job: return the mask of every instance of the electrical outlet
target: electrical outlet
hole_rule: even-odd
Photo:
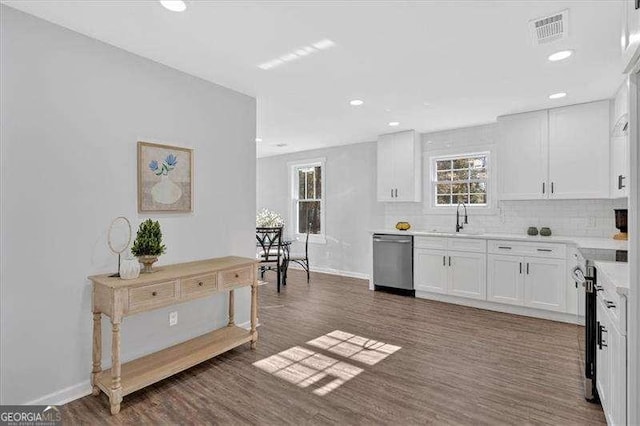
[[[172,326],[176,325],[178,322],[178,312],[176,311],[172,311],[174,312],[170,312],[169,317],[169,325]]]

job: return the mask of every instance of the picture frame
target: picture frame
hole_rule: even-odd
[[[138,141],[137,146],[137,175],[138,197],[138,213],[188,213],[193,211],[193,150],[188,148]]]

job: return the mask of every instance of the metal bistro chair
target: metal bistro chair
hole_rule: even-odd
[[[311,224],[309,223],[306,234],[305,242],[305,246],[304,253],[296,253],[288,255],[288,262],[294,262],[301,266],[306,272],[307,276],[307,284],[310,280],[310,272],[308,252],[309,232],[310,227],[311,229]]]
[[[282,244],[282,227],[256,227],[256,238],[258,242],[259,253],[257,257],[260,262],[260,273],[262,278],[264,278],[264,273],[268,270],[273,270],[275,266],[277,277],[277,290],[279,293],[282,279],[283,265],[285,260],[284,256],[284,252]]]

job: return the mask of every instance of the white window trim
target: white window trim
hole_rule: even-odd
[[[290,231],[293,238],[300,241],[304,241],[306,234],[301,234],[297,232],[298,228],[296,203],[298,187],[296,184],[296,178],[295,170],[301,167],[311,167],[320,166],[322,170],[322,180],[320,204],[321,205],[320,226],[321,234],[309,234],[309,243],[318,244],[326,244],[326,189],[327,187],[326,158],[322,157],[286,163],[289,170],[289,217]]]
[[[488,180],[487,185],[487,202],[485,206],[467,205],[468,211],[481,215],[492,215],[499,214],[499,210],[497,206],[497,176],[495,164],[496,164],[496,149],[493,145],[480,146],[476,145],[467,147],[462,146],[439,150],[427,151],[423,152],[423,176],[425,185],[423,185],[424,204],[423,213],[435,215],[439,214],[444,215],[455,214],[456,206],[435,206],[435,199],[434,183],[435,177],[435,161],[445,158],[450,158],[456,156],[461,156],[487,155],[487,161]]]

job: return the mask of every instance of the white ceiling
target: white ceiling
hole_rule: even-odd
[[[379,133],[412,128],[422,132],[493,122],[498,115],[611,97],[622,80],[619,40],[622,8],[619,1],[377,1],[190,1],[186,13],[167,12],[157,1],[27,1],[1,1],[16,8],[199,77],[256,97],[258,101],[258,156],[375,140]],[[569,38],[547,45],[534,47],[528,32],[528,20],[568,8],[570,12]],[[267,71],[259,69],[257,65],[327,37],[336,43],[335,47]],[[576,50],[569,60],[558,63],[547,62],[548,54],[567,48]],[[548,95],[562,90],[569,94],[563,100],[549,101]],[[357,98],[366,101],[362,107],[351,107],[348,101]],[[400,127],[389,128],[388,121],[400,121]]]

